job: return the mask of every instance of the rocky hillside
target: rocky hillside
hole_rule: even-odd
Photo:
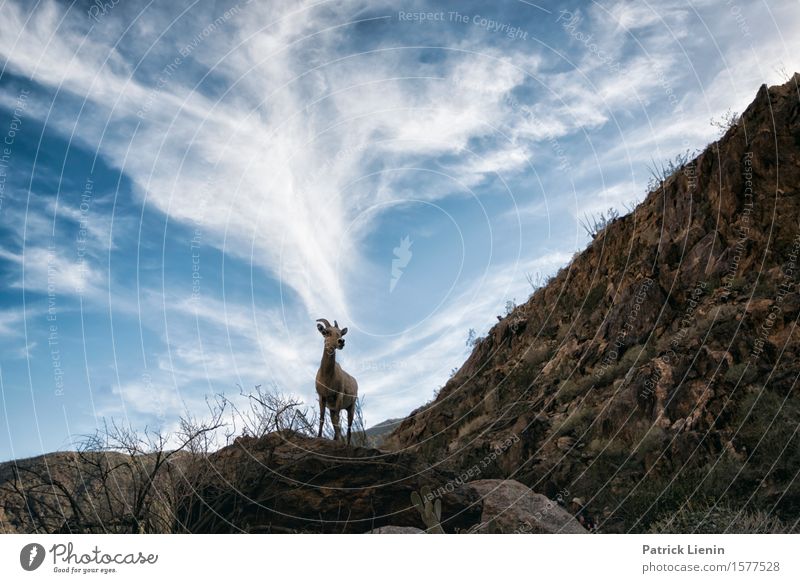
[[[131,455],[120,451],[65,451],[24,459],[0,463],[0,533],[63,533],[70,532],[93,533],[170,532],[174,518],[171,509],[177,499],[174,476],[184,475],[192,465],[191,456],[181,451],[171,457],[168,465],[163,463],[164,454]],[[162,470],[155,470],[155,464],[162,464]]]
[[[0,532],[7,533],[367,533],[473,532],[478,533],[587,533],[567,508],[566,499],[551,500],[512,480],[480,480],[468,482],[470,472],[457,473],[433,466],[414,454],[354,446],[284,430],[258,437],[238,437],[233,443],[208,455],[185,452],[169,457],[158,472],[153,471],[158,460],[166,459],[164,455],[131,456],[117,452],[60,452],[0,465]]]
[[[800,105],[797,74],[783,86],[760,88],[754,101],[720,140],[667,176],[632,213],[609,223],[571,263],[491,330],[433,402],[411,413],[385,442],[395,450],[413,451],[438,465],[469,468],[500,444],[517,440],[480,473],[482,478],[513,478],[542,493],[567,492],[580,500],[603,532],[641,531],[685,505],[765,512],[794,525],[800,513],[800,437],[797,433],[800,414],[800,345],[795,327],[800,309],[797,282],[800,271]]]

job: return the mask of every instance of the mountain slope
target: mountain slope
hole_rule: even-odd
[[[800,367],[797,322],[800,306],[796,282],[800,272],[800,107],[797,74],[782,87],[762,88],[737,123],[717,142],[664,180],[631,214],[613,221],[563,270],[491,330],[433,402],[411,413],[385,442],[392,449],[412,449],[437,463],[467,468],[511,438],[519,440],[496,457],[481,477],[510,477],[544,493],[566,492],[581,499],[604,531],[643,530],[661,514],[673,512],[685,502],[700,506],[712,500],[740,509],[761,509],[793,522],[800,514],[800,438],[797,434],[800,397],[796,383]]]
[[[396,419],[392,418],[383,421],[365,430],[364,433],[367,439],[369,446],[379,448],[382,444],[386,436],[388,436],[400,423],[403,419]]]

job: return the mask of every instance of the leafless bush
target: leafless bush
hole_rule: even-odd
[[[210,404],[210,416],[202,422],[186,419],[181,419],[181,429],[173,434],[146,428],[139,430],[116,421],[106,423],[93,434],[82,438],[76,445],[76,451],[56,455],[50,463],[39,458],[18,463],[12,467],[12,477],[2,485],[4,504],[22,506],[22,512],[15,513],[23,523],[15,526],[23,532],[102,533],[157,533],[171,532],[173,528],[172,508],[182,491],[181,483],[186,469],[182,464],[183,455],[208,449],[214,443],[211,435],[221,428],[224,403]]]
[[[740,117],[738,113],[729,109],[718,118],[712,117],[710,121],[710,126],[717,128],[720,137],[724,135],[729,130],[739,124]]]
[[[368,445],[368,438],[366,434],[366,425],[363,413],[363,406],[364,396],[356,398],[355,417],[353,425],[352,438],[352,443],[357,446],[363,447]]]
[[[530,273],[526,273],[526,279],[531,287],[533,293],[544,287],[545,283],[545,277],[539,271],[534,274]]]
[[[474,347],[480,343],[483,339],[483,337],[479,336],[474,328],[469,328],[468,335],[465,344],[466,347],[470,348]]]
[[[273,432],[289,430],[310,436],[315,434],[314,428],[316,420],[313,412],[299,399],[281,392],[277,385],[272,384],[268,390],[257,384],[252,390],[246,392],[240,387],[240,396],[245,397],[245,404],[240,406],[230,399],[225,399],[230,411],[231,426],[234,434],[256,437],[261,437]]]
[[[773,67],[773,71],[780,76],[780,82],[785,83],[789,81],[793,78],[793,74],[788,71],[784,62],[780,61],[778,64]]]
[[[578,219],[581,225],[589,236],[593,239],[597,237],[602,231],[619,217],[619,212],[611,206],[607,211],[599,213],[596,217],[594,213],[584,215],[584,219]]]
[[[672,159],[669,159],[665,162],[657,162],[651,159],[651,163],[648,167],[650,174],[647,188],[649,193],[662,187],[669,178],[685,168],[692,158],[692,154],[690,150],[686,151],[675,155]]]
[[[628,214],[633,213],[638,205],[640,201],[635,200],[631,200],[631,201],[623,203],[623,205],[627,213]]]
[[[516,298],[514,298],[506,301],[504,306],[505,314],[506,316],[511,315],[516,308],[517,307],[516,302]]]
[[[535,294],[538,290],[544,288],[549,284],[553,277],[544,275],[540,272],[537,271],[535,274],[530,273],[526,273],[526,279],[531,287],[532,290],[531,295]]]
[[[179,441],[187,443],[185,451],[203,457],[223,446],[229,444],[234,437],[227,424],[222,422],[223,417],[228,405],[226,398],[222,395],[216,395],[211,399],[206,400],[209,413],[206,417],[200,418],[188,412],[179,419],[179,424],[176,434]]]

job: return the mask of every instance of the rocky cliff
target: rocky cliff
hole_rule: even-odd
[[[564,492],[579,500],[603,531],[639,531],[684,505],[764,510],[792,523],[800,516],[800,458],[798,428],[800,394],[796,382],[800,368],[797,320],[800,309],[797,282],[800,275],[800,103],[797,74],[783,86],[760,88],[753,102],[721,139],[665,176],[633,212],[610,222],[572,262],[477,342],[471,355],[433,402],[411,413],[385,442],[392,449],[412,451],[440,466],[469,467],[511,439],[515,443],[481,470],[481,477],[512,478],[545,493]]]

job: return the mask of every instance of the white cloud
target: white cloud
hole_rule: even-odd
[[[20,331],[18,324],[23,320],[23,311],[21,310],[6,310],[0,311],[0,335],[5,337],[18,335]]]
[[[16,263],[21,269],[20,277],[11,283],[11,287],[47,294],[60,295],[71,295],[82,294],[87,297],[96,297],[100,295],[105,278],[86,261],[68,258],[62,249],[55,247],[26,246],[20,254],[0,249],[0,258]]]
[[[220,72],[237,82],[237,92],[214,101],[180,84],[176,73],[155,95],[125,67],[112,66],[104,58],[116,61],[120,54],[92,34],[88,38],[69,16],[56,31],[62,13],[54,2],[36,13],[18,40],[12,32],[22,30],[24,14],[16,5],[9,6],[9,24],[0,35],[0,51],[14,70],[31,74],[38,82],[75,93],[109,116],[109,122],[57,117],[51,122],[65,132],[74,130],[87,145],[103,142],[103,153],[130,174],[151,205],[170,215],[173,220],[188,222],[198,219],[209,241],[249,260],[251,246],[255,247],[254,261],[296,292],[310,312],[340,313],[348,310],[343,280],[348,273],[336,271],[339,264],[356,271],[360,262],[358,245],[342,236],[360,200],[341,196],[341,189],[359,175],[362,162],[382,152],[399,160],[462,150],[471,138],[488,135],[506,114],[502,96],[525,79],[520,67],[496,60],[496,56],[462,52],[452,56],[451,74],[485,76],[491,71],[492,84],[477,95],[453,92],[450,82],[397,80],[402,53],[367,55],[314,70],[298,60],[310,50],[301,40],[306,34],[330,28],[345,11],[323,15],[322,11],[298,10],[291,14],[275,14],[273,8],[247,4],[231,23],[229,45],[235,47]],[[467,172],[478,175],[521,167],[526,157],[524,148],[493,150]],[[346,31],[336,28],[313,38],[313,53],[329,60]],[[130,145],[132,114],[148,100],[153,102]],[[315,168],[325,169],[312,188],[304,188],[304,178]],[[267,31],[255,31],[255,22],[271,22]],[[342,150],[354,153],[351,157],[336,157]],[[526,67],[536,66],[536,58],[529,58]],[[191,57],[203,58],[199,48]],[[209,36],[209,46],[220,41]],[[345,250],[348,261],[339,260]]]
[[[182,399],[172,384],[148,381],[130,382],[112,388],[112,396],[119,400],[118,406],[120,411],[124,411],[132,416],[142,415],[162,419],[166,423],[172,423],[176,413],[186,410]],[[107,403],[100,408],[99,417],[115,417],[116,408]]]

